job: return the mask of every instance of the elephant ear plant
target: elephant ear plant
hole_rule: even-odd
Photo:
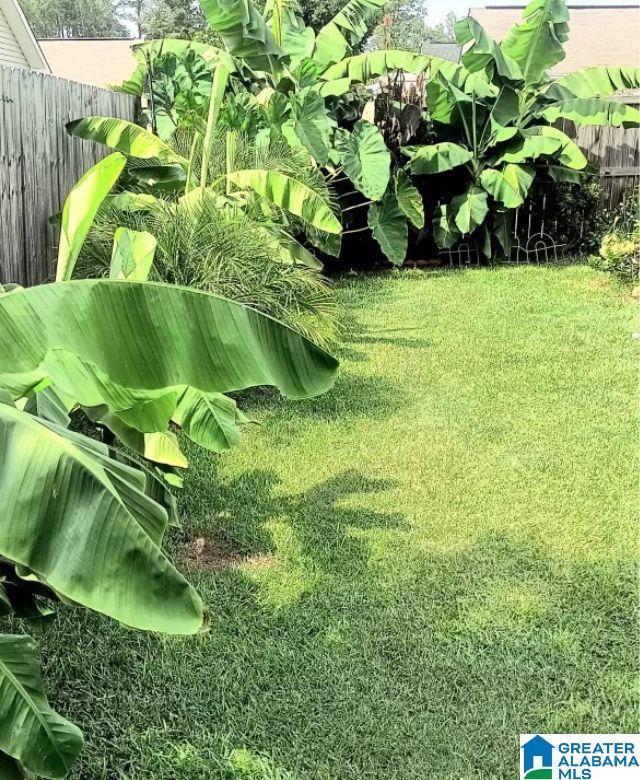
[[[144,458],[136,458],[70,428],[71,412],[83,413],[109,427],[123,443],[160,462],[186,466],[168,422],[180,425],[193,440],[217,452],[237,439],[236,423],[243,418],[226,393],[257,385],[273,385],[289,398],[310,397],[326,391],[333,384],[337,360],[301,335],[251,308],[210,294],[176,286],[145,281],[154,258],[155,240],[150,234],[120,229],[115,237],[110,279],[68,281],[83,236],[122,159],[114,156],[82,182],[84,197],[71,197],[65,204],[57,283],[28,288],[0,288],[0,591],[1,613],[35,626],[50,617],[56,599],[104,613],[130,628],[172,634],[196,634],[203,624],[203,605],[199,596],[161,550],[167,526],[178,522],[169,488],[171,471],[165,475]],[[22,777],[22,770],[46,778],[65,777],[83,747],[80,730],[50,708],[44,692],[35,644],[26,634],[0,634],[0,767],[3,777]]]

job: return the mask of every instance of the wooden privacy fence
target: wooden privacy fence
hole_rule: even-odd
[[[0,67],[0,283],[36,284],[50,277],[54,273],[58,231],[48,223],[49,217],[59,212],[70,189],[82,174],[105,155],[104,147],[69,136],[65,129],[67,121],[89,115],[113,116],[133,120],[137,110],[137,100],[131,96],[69,81],[33,71]]]

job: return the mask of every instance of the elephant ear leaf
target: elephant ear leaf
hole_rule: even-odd
[[[372,231],[374,237],[389,260],[396,266],[402,265],[406,257],[408,238],[408,231],[406,219],[398,204],[395,194],[390,188],[379,203],[375,203],[370,206],[368,216],[368,224]]]
[[[10,756],[0,752],[0,776],[5,780],[24,780],[24,775],[18,762]]]
[[[382,198],[387,188],[390,172],[391,157],[381,132],[375,125],[364,120],[358,120],[351,134],[343,131],[336,135],[336,147],[339,153],[344,170],[359,191],[372,200],[376,201]]]
[[[535,176],[534,170],[524,165],[508,164],[501,169],[485,169],[480,176],[482,187],[496,200],[508,208],[515,208],[522,205]]]
[[[395,193],[398,204],[405,217],[419,230],[423,228],[425,220],[422,198],[417,188],[412,184],[409,176],[403,169],[399,169],[395,179]]]
[[[433,220],[433,227],[434,235],[437,245],[442,249],[450,249],[456,244],[460,237],[460,234],[449,212],[449,208],[446,204],[442,204],[436,207]]]
[[[121,154],[117,152],[108,156],[96,164],[79,179],[68,195],[63,208],[56,274],[56,281],[63,281],[71,278],[78,256],[95,217],[102,203],[116,183],[124,168],[127,159]]]
[[[385,4],[386,0],[350,0],[343,7],[318,33],[316,39],[316,46],[313,59],[321,65],[325,65],[342,60],[352,47],[360,43],[367,33],[370,25],[380,13]]]
[[[473,152],[453,142],[446,141],[434,144],[415,147],[403,147],[402,152],[410,157],[410,165],[412,173],[419,175],[445,172],[473,160]]]
[[[536,85],[542,81],[546,72],[565,57],[564,44],[568,38],[568,29],[569,14],[565,0],[534,0],[523,10],[523,21],[510,29],[501,43],[502,52],[518,64],[526,85]]]
[[[28,635],[0,635],[0,709],[3,715],[0,725],[0,747],[5,753],[21,762],[31,773],[48,778],[61,778],[67,775],[83,746],[83,738],[79,729],[54,711],[47,701],[43,686],[35,643]]]
[[[110,278],[121,279],[127,279],[131,281],[144,281],[148,279],[153,262],[157,242],[153,235],[145,231],[136,231],[121,227],[115,231],[114,242],[109,274]]]
[[[479,187],[472,186],[467,192],[454,198],[451,203],[454,213],[454,218],[456,226],[462,235],[466,235],[472,232],[483,223],[488,213],[487,193]]]
[[[622,90],[640,88],[640,69],[636,67],[626,67],[596,66],[573,72],[555,80],[547,90],[544,96],[556,100],[567,98],[579,98],[606,97]]]
[[[247,169],[229,172],[228,180],[238,187],[244,189],[250,189],[272,204],[301,218],[311,226],[328,233],[340,234],[342,229],[339,221],[324,198],[308,186],[289,175],[275,170],[257,169]]]
[[[68,132],[72,135],[83,139],[100,143],[127,156],[142,159],[156,159],[165,164],[177,163],[186,167],[189,162],[160,138],[144,128],[129,121],[111,117],[92,116],[69,122],[66,127]]]
[[[206,19],[211,26],[222,38],[228,52],[234,56],[245,60],[250,67],[260,70],[269,68],[269,57],[281,57],[284,53],[277,44],[271,31],[251,0],[199,0]]]
[[[294,123],[294,130],[297,136],[319,165],[326,165],[329,159],[331,140],[331,123],[325,105],[325,101],[319,93],[307,92],[301,100],[293,103]]]

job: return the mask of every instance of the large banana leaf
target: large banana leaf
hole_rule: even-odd
[[[427,83],[427,104],[431,120],[445,126],[450,125],[459,126],[464,132],[469,146],[473,146],[473,127],[478,125],[484,117],[486,111],[473,95],[462,90],[452,81],[439,73]]]
[[[604,125],[618,127],[636,127],[640,125],[640,111],[633,106],[611,100],[605,100],[597,98],[566,98],[550,105],[537,113],[552,124],[560,118],[568,119],[579,125]]]
[[[70,134],[86,140],[97,142],[128,156],[143,159],[157,159],[164,163],[177,163],[186,167],[189,162],[157,136],[132,122],[118,118],[97,116],[90,116],[85,118],[69,122],[66,127]]]
[[[222,38],[228,52],[235,57],[244,59],[249,66],[258,70],[269,70],[272,58],[279,59],[284,53],[277,44],[263,17],[250,0],[200,0],[200,5],[209,24]]]
[[[412,173],[419,175],[445,172],[473,160],[473,152],[455,143],[446,141],[435,144],[415,147],[410,146],[402,148],[402,152],[410,157],[410,164]]]
[[[495,199],[508,208],[515,208],[522,205],[535,176],[534,170],[524,165],[507,164],[501,170],[488,168],[481,173],[480,181],[485,190]]]
[[[351,81],[366,83],[377,77],[396,70],[403,70],[410,73],[421,73],[429,69],[434,58],[402,50],[391,50],[384,49],[352,56],[338,61],[323,72],[321,78],[327,81],[337,80],[347,78]]]
[[[640,89],[640,69],[636,67],[614,67],[600,66],[583,69],[563,76],[554,81],[545,93],[546,97],[558,100],[572,97],[579,98],[606,97],[624,89]]]
[[[56,713],[49,705],[43,687],[35,644],[30,637],[23,635],[0,635],[0,748],[9,755],[20,761],[30,771],[46,778],[61,778],[67,774],[82,748],[83,740],[80,729]],[[3,778],[11,776],[2,774]]]
[[[400,266],[405,260],[408,242],[408,231],[406,219],[398,204],[396,197],[392,189],[388,189],[381,201],[370,206],[368,214],[368,224],[372,231],[374,237],[389,260],[395,265]]]
[[[246,189],[251,189],[274,205],[300,217],[315,228],[330,233],[339,234],[342,229],[341,224],[331,209],[329,203],[310,187],[287,174],[278,171],[263,169],[248,169],[230,172],[227,179],[239,188]]]
[[[499,75],[511,80],[517,80],[523,77],[518,63],[503,52],[499,45],[490,38],[482,26],[472,17],[468,16],[457,21],[455,27],[455,34],[457,42],[463,46],[470,43],[461,58],[462,64],[472,73],[485,70],[488,64],[492,62]]]
[[[506,148],[495,161],[496,165],[504,162],[511,163],[520,163],[529,160],[534,160],[542,156],[552,156],[560,150],[562,144],[559,139],[538,134],[536,135],[524,136],[507,145]]]
[[[56,274],[56,281],[70,279],[82,246],[100,206],[120,176],[126,163],[126,159],[121,153],[114,153],[101,160],[82,176],[74,186],[67,197],[63,208]]]
[[[352,133],[342,130],[336,134],[335,146],[340,155],[340,160],[345,172],[360,192],[372,200],[380,200],[384,195],[389,180],[391,157],[381,132],[375,125],[364,120],[359,120],[355,125]]]
[[[559,145],[554,155],[561,164],[576,171],[584,169],[587,164],[587,159],[581,150],[574,141],[558,128],[544,125],[542,126],[531,126],[522,131],[525,137],[540,137],[557,141]]]
[[[523,21],[510,29],[500,45],[503,53],[518,63],[526,85],[538,85],[543,79],[546,71],[565,58],[564,43],[568,38],[568,28],[569,14],[565,0],[534,0],[523,10]]]
[[[452,199],[451,206],[453,210],[455,223],[461,234],[466,235],[472,232],[483,223],[488,213],[487,193],[479,187],[473,185],[467,192]]]
[[[418,229],[423,229],[425,220],[423,204],[421,195],[417,188],[412,184],[409,176],[404,169],[398,169],[395,179],[395,193],[398,204],[405,217]]]
[[[132,47],[132,51],[138,60],[146,61],[147,57],[152,60],[163,54],[172,54],[182,57],[193,51],[213,69],[219,64],[223,64],[231,73],[236,70],[235,62],[228,52],[223,49],[199,41],[168,38],[153,40],[148,40]]]
[[[320,394],[332,386],[338,361],[299,334],[267,316],[242,305],[210,294],[166,284],[113,280],[83,280],[14,290],[0,296],[0,383],[18,397],[49,377],[59,389],[84,406],[98,406],[113,394],[115,410],[131,407],[130,396],[124,406],[116,404],[119,388],[139,393],[142,398],[165,395],[169,389],[189,386],[204,392],[227,392],[258,385],[275,385],[287,397],[298,398]]]
[[[292,63],[297,63],[312,56],[315,40],[314,30],[310,27],[306,27],[300,15],[301,11],[296,0],[267,0],[264,10],[264,18],[272,33],[277,46],[290,56]]]
[[[7,404],[0,404],[0,493],[3,509],[0,519],[0,555],[27,567],[43,582],[65,597],[136,628],[179,634],[196,632],[202,624],[202,605],[196,593],[173,567],[158,546],[167,522],[166,512],[146,495],[143,488],[131,481],[142,474],[109,459],[105,445],[40,420]]]
[[[313,56],[314,61],[323,66],[343,59],[353,46],[360,43],[369,30],[369,26],[381,12],[387,0],[350,0],[342,8],[326,25],[321,28],[316,37],[316,44]]]

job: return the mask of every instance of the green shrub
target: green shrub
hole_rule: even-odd
[[[336,309],[330,285],[317,270],[300,265],[285,264],[279,255],[278,247],[266,226],[262,227],[240,210],[233,212],[217,208],[214,197],[206,197],[201,200],[172,207],[168,202],[160,201],[148,212],[122,211],[109,207],[103,209],[85,242],[76,267],[76,275],[85,277],[106,276],[110,266],[114,229],[119,225],[149,232],[158,240],[151,278],[211,292],[244,304],[273,317],[322,345],[327,345],[334,337],[336,325]]]
[[[596,267],[616,274],[622,281],[630,283],[637,282],[640,275],[640,219],[638,211],[639,199],[639,193],[637,189],[627,194],[622,203],[610,229],[603,237],[597,257],[592,258],[592,264]]]

